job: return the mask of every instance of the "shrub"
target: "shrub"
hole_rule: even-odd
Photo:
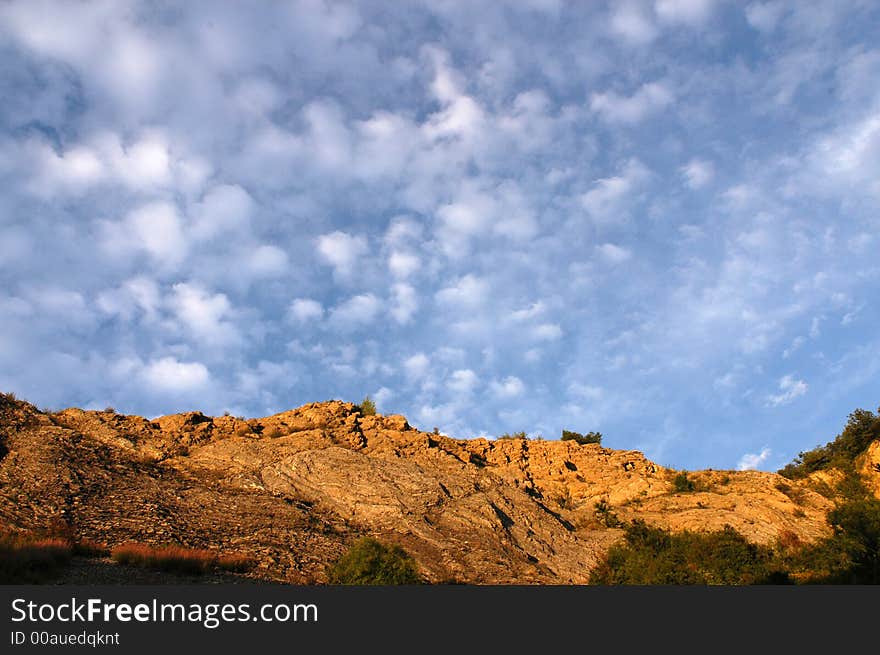
[[[377,411],[376,406],[374,402],[370,397],[371,396],[366,396],[360,404],[355,406],[356,410],[360,412],[362,416],[371,416],[376,415]]]
[[[111,406],[109,406],[104,408],[104,413],[112,414],[116,414],[116,409]]]
[[[525,431],[521,431],[510,434],[511,433],[505,433],[497,437],[496,436],[496,440],[523,439],[528,439],[527,433]]]
[[[328,580],[331,584],[354,585],[395,585],[418,584],[422,582],[415,560],[401,548],[395,545],[386,545],[370,537],[364,537],[354,543],[348,551],[329,568]]]
[[[574,501],[569,488],[567,487],[562,487],[553,497],[553,499],[560,509],[572,509],[574,505]]]
[[[617,516],[612,510],[612,508],[606,499],[601,499],[595,503],[594,510],[595,515],[598,522],[608,528],[615,528],[620,526],[621,522]]]
[[[865,451],[872,441],[880,439],[880,416],[866,410],[858,409],[851,413],[844,429],[833,441],[809,451],[799,453],[795,460],[778,471],[781,475],[793,479],[803,478],[816,471],[831,468],[847,469],[851,467],[854,460]]]
[[[562,431],[561,440],[564,441],[572,440],[581,445],[590,444],[601,444],[602,434],[598,432],[590,432],[583,434],[563,429]]]
[[[866,497],[843,502],[828,513],[828,520],[834,531],[834,535],[830,539],[829,546],[843,555],[839,560],[846,563],[845,567],[834,574],[835,581],[857,584],[880,584],[880,500],[872,497]]]
[[[705,533],[688,531],[673,533],[638,520],[627,526],[624,541],[611,547],[602,562],[590,573],[591,584],[618,585],[625,584],[648,585],[652,584],[679,585],[695,584],[726,585],[789,583],[788,575],[779,568],[772,549],[750,543],[732,527]]]
[[[687,472],[680,472],[673,478],[673,485],[676,492],[691,492],[696,489],[696,485],[693,481],[689,479]]]

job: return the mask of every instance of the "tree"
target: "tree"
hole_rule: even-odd
[[[374,402],[370,397],[371,396],[366,396],[363,400],[357,407],[363,416],[374,416],[377,412],[376,406]]]
[[[590,444],[601,444],[602,437],[603,435],[599,432],[593,432],[593,431],[583,434],[576,432],[563,429],[562,432],[561,440],[564,441],[572,440],[581,445]]]
[[[795,460],[778,471],[782,475],[791,479],[803,478],[816,471],[831,468],[849,469],[855,460],[874,441],[880,438],[880,416],[864,409],[858,409],[851,413],[844,429],[833,441],[809,451],[799,453]]]

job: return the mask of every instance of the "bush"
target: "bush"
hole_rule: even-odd
[[[848,567],[837,576],[839,582],[849,582],[855,584],[880,584],[880,499],[866,497],[844,502],[828,513],[828,520],[834,531],[834,535],[831,539],[845,556]]]
[[[847,469],[852,467],[853,461],[866,450],[872,441],[880,439],[880,417],[869,411],[858,409],[851,413],[844,429],[832,442],[809,451],[799,453],[793,462],[780,469],[778,473],[791,479],[797,479],[805,477],[816,471],[831,468]]]
[[[598,432],[590,432],[583,434],[576,432],[563,429],[562,432],[561,440],[564,441],[572,440],[581,445],[590,444],[601,444],[602,434]]]
[[[330,584],[351,585],[397,585],[418,584],[422,582],[415,560],[401,548],[395,545],[385,545],[373,538],[365,537],[354,543],[348,551],[336,562],[328,570],[328,580]]]
[[[690,492],[695,491],[696,485],[693,481],[689,479],[687,472],[680,472],[673,478],[673,485],[676,492]]]
[[[626,529],[624,541],[611,547],[602,562],[590,573],[590,584],[617,585],[687,585],[691,584],[720,585],[791,583],[787,574],[780,569],[772,549],[752,544],[730,526],[711,532],[690,532],[672,533],[637,520],[632,522]]]
[[[612,508],[608,502],[605,499],[601,499],[595,503],[594,510],[595,515],[598,522],[608,528],[613,528],[620,527],[621,522],[617,516],[612,510]]]
[[[376,405],[370,396],[366,396],[360,404],[355,406],[356,410],[360,412],[362,416],[371,416],[376,415],[377,411]]]
[[[505,433],[495,438],[499,440],[522,439],[524,440],[528,439],[527,433],[525,431],[521,431],[510,434],[511,433]]]

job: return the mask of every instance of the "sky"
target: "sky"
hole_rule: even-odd
[[[565,3],[557,0],[392,2],[26,2],[0,3],[0,388],[50,409],[76,406],[152,416],[189,410],[260,417],[319,400],[373,398],[382,413],[403,413],[414,426],[463,438],[519,431],[555,440],[563,429],[601,432],[608,447],[641,450],[660,464],[682,468],[779,468],[799,452],[834,438],[855,408],[875,410],[880,399],[880,5],[865,2],[676,0]]]

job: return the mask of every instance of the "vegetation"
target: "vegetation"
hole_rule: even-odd
[[[528,439],[527,433],[524,430],[519,432],[512,433],[505,433],[496,437],[496,440],[519,439]]]
[[[6,533],[0,535],[0,584],[36,584],[45,582],[54,578],[71,558],[73,549],[69,541],[58,538],[37,538]]]
[[[330,584],[351,585],[397,585],[418,584],[422,582],[415,560],[399,546],[382,544],[374,538],[364,537],[354,543],[348,551],[336,562],[328,570],[328,580]]]
[[[72,554],[76,556],[91,558],[99,558],[108,557],[112,554],[110,548],[106,545],[90,539],[82,539],[72,543]]]
[[[752,544],[730,526],[718,531],[704,533],[688,531],[677,533],[651,526],[637,519],[627,526],[623,543],[612,546],[601,563],[591,572],[590,584],[611,585],[687,585],[692,584],[715,585],[732,585],[790,583],[789,577],[779,566],[773,549]]]
[[[808,583],[852,584],[880,584],[880,501],[870,493],[855,473],[849,473],[837,486],[837,504],[828,514],[828,521],[833,530],[833,535],[813,544],[803,545],[784,554],[784,564],[797,580]]]
[[[361,402],[360,404],[355,406],[355,409],[360,412],[362,416],[371,416],[376,415],[377,411],[376,405],[370,396],[366,396]]]
[[[676,492],[691,492],[696,490],[696,483],[688,477],[687,472],[680,472],[673,478],[673,485]]]
[[[793,462],[780,469],[778,473],[791,479],[798,479],[806,477],[816,471],[834,468],[845,470],[851,468],[855,459],[865,451],[872,441],[880,439],[880,416],[869,411],[858,409],[850,414],[846,427],[832,442],[809,451],[799,453]]]
[[[598,522],[606,527],[611,528],[620,527],[621,522],[616,514],[612,510],[612,508],[606,499],[601,499],[595,503],[594,510],[595,515]]]
[[[601,444],[602,436],[601,432],[593,432],[593,431],[583,434],[576,432],[563,429],[562,431],[561,440],[564,441],[572,440],[581,445],[590,444]]]
[[[113,549],[112,556],[116,563],[181,574],[200,575],[216,569],[237,572],[244,572],[253,566],[253,562],[245,556],[237,554],[222,555],[214,551],[201,549],[192,549],[176,546],[153,547],[148,545],[136,543],[125,543]]]

